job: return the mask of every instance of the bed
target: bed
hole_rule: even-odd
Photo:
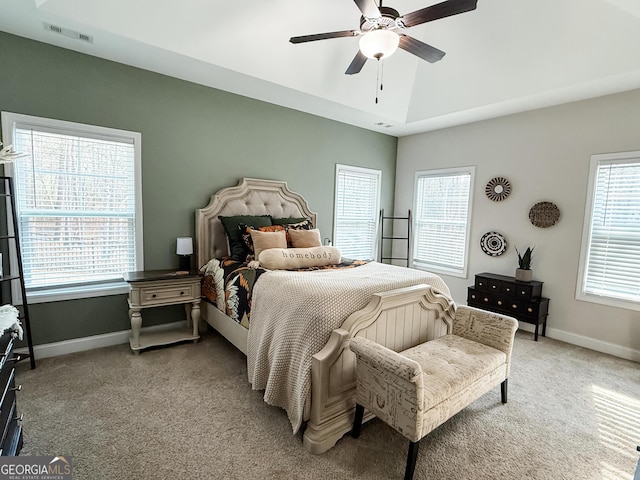
[[[303,444],[311,453],[318,454],[330,449],[351,428],[355,404],[355,357],[348,347],[351,337],[363,336],[399,351],[448,333],[455,310],[455,305],[444,282],[436,275],[402,267],[370,262],[348,269],[314,271],[310,272],[274,270],[263,273],[254,285],[250,324],[233,319],[213,303],[203,302],[202,319],[246,355],[249,379],[255,389],[265,390],[265,401],[286,409],[294,431],[304,430]],[[308,218],[315,227],[317,218],[301,195],[290,190],[285,182],[269,180],[242,178],[236,186],[223,188],[212,196],[207,206],[196,211],[196,253],[198,266],[229,255],[229,242],[219,216],[266,215],[282,218]]]

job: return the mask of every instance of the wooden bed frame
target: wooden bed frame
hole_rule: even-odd
[[[335,329],[326,345],[312,359],[311,393],[309,413],[304,432],[303,443],[306,449],[315,454],[322,453],[333,447],[338,440],[351,429],[355,405],[355,356],[349,348],[349,340],[355,336],[365,336],[398,352],[450,332],[454,307],[450,298],[438,293],[427,284],[410,287],[374,294],[366,307],[350,315],[339,329]],[[198,265],[203,265],[213,258],[219,258],[228,254],[228,245],[225,233],[218,216],[251,215],[270,215],[281,218],[308,217],[316,226],[316,214],[311,212],[305,199],[300,195],[288,189],[286,182],[244,178],[234,187],[223,188],[212,196],[207,207],[196,211],[196,251]],[[248,330],[207,302],[203,302],[202,318],[246,355]]]

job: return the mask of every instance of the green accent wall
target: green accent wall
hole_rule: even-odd
[[[0,110],[140,132],[142,136],[142,157],[144,264],[146,269],[176,268],[175,239],[179,236],[194,236],[195,209],[206,206],[211,194],[223,187],[235,185],[240,177],[286,180],[290,188],[306,197],[312,209],[318,213],[318,225],[324,238],[332,235],[335,164],[339,163],[379,169],[383,172],[382,208],[393,211],[397,139],[392,137],[275,105],[0,32],[2,63],[0,70]],[[129,329],[125,294],[88,299],[29,305],[34,344],[41,344]],[[182,317],[182,308],[145,309],[143,326],[174,321]]]

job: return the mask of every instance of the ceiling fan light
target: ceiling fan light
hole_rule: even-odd
[[[369,58],[375,59],[379,59],[387,57],[391,55],[397,50],[399,43],[399,36],[395,32],[385,29],[377,29],[366,33],[360,37],[359,44],[360,51]]]

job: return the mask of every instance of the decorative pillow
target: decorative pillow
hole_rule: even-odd
[[[242,216],[220,216],[218,217],[222,224],[227,235],[229,246],[229,253],[231,258],[237,261],[244,262],[248,252],[241,237],[241,232],[239,228],[240,224],[250,225],[257,228],[272,225],[271,216],[267,215],[255,216],[244,215]]]
[[[262,267],[268,269],[292,269],[313,267],[339,264],[341,260],[341,254],[338,248],[330,246],[321,246],[309,248],[273,248],[263,251],[258,255],[256,255]]]
[[[251,231],[256,230],[263,232],[285,231],[285,227],[282,225],[274,225],[256,228],[248,225],[241,224],[239,227],[241,231],[241,236],[242,240],[250,255],[254,255],[254,248],[253,241],[251,235]]]
[[[290,237],[292,246],[294,248],[302,248],[317,247],[322,246],[321,238],[320,233],[318,229],[304,230],[300,230],[292,229],[287,231]]]
[[[310,219],[309,219],[305,217],[292,217],[288,218],[272,218],[272,224],[277,225],[287,225],[299,223],[304,222],[306,221],[310,223]]]
[[[291,223],[284,224],[287,230],[291,229],[302,230],[310,230],[314,227],[310,219],[303,219],[303,220],[299,222]]]
[[[266,232],[262,232],[258,230],[252,230],[251,235],[254,247],[255,257],[258,258],[262,251],[269,249],[278,248],[286,249],[287,247],[286,233],[284,231]]]

